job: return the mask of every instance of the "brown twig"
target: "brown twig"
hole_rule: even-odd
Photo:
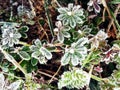
[[[52,75],[46,73],[39,70],[40,71],[36,71],[39,73],[43,75],[47,76],[51,78],[53,77],[53,79],[58,80],[57,78],[52,76]]]
[[[62,66],[63,65],[60,65],[56,73],[53,75],[48,84],[50,84],[54,78],[58,73],[60,70]]]
[[[109,16],[110,20],[111,20],[109,24],[107,29],[107,33],[109,33],[110,28],[111,28],[112,25],[114,29],[113,29],[115,34],[117,34],[117,30],[114,22],[114,19],[111,14],[109,9],[105,0],[102,0],[102,3]],[[105,12],[105,11],[104,10],[104,12]]]

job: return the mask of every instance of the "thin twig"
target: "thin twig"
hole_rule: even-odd
[[[94,65],[92,65],[90,70],[89,73],[88,86],[90,84],[90,80],[91,78]]]
[[[42,74],[51,78],[54,76],[51,75],[46,73],[39,70],[40,71],[36,71],[41,74]],[[55,76],[53,79],[58,80]]]
[[[36,16],[35,8],[33,6],[33,2],[32,1],[34,0],[29,0],[30,6],[32,10],[33,11],[31,11],[34,16]]]
[[[58,73],[60,70],[62,66],[63,65],[60,65],[56,73],[53,75],[48,84],[50,84],[54,78]]]
[[[0,50],[4,55],[6,59],[10,62],[16,67],[20,69],[25,76],[26,78],[27,74],[24,68],[22,68],[19,64],[12,56],[2,49],[1,45],[0,48]]]
[[[57,0],[53,0],[53,2],[54,2],[59,6],[57,7],[62,7]]]
[[[105,0],[102,0],[102,3],[108,14],[110,19],[111,19],[111,20],[108,26],[107,31],[108,33],[111,27],[112,25],[114,29],[113,29],[115,33],[116,34],[117,34],[116,30],[117,30],[115,25],[114,20],[111,14],[109,9]]]

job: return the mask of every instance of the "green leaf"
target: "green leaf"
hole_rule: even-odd
[[[24,60],[30,60],[30,56],[27,52],[23,51],[19,51],[19,53],[18,53],[20,57]]]
[[[33,58],[31,59],[31,63],[33,66],[37,65],[38,61],[37,59]]]
[[[22,48],[22,52],[23,51],[29,52],[30,50],[29,46],[23,46]]]
[[[29,27],[27,26],[22,26],[19,30],[22,32],[27,32],[29,29]]]
[[[27,38],[27,34],[25,33],[21,33],[21,34],[23,38]]]

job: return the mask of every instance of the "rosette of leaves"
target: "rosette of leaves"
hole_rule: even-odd
[[[86,86],[88,84],[89,78],[88,80],[89,76],[90,75],[86,74],[88,73],[82,70],[76,69],[78,70],[75,70],[64,72],[62,76],[61,77],[61,78],[58,83],[58,88],[61,89],[64,87],[66,87],[70,89],[74,88],[79,89],[85,88],[83,87]]]
[[[21,35],[18,31],[18,30],[14,24],[10,23],[6,23],[1,27],[2,33],[2,41],[1,39],[2,45],[8,45],[6,46],[11,47],[15,44],[18,44],[19,40],[21,37]]]
[[[52,56],[51,52],[44,47],[43,46],[40,40],[38,39],[37,38],[34,42],[34,45],[30,46],[30,50],[33,52],[31,56],[36,59],[39,60],[40,64],[42,64],[46,63],[46,59],[44,58],[51,59],[52,57]]]
[[[70,29],[70,27],[68,26],[63,26],[61,21],[57,21],[55,24],[57,28],[54,29],[54,32],[57,32],[57,38],[59,42],[63,43],[64,41],[64,37],[69,38],[70,37],[70,33],[68,32]]]
[[[58,12],[61,14],[57,16],[57,19],[63,22],[63,25],[69,25],[73,28],[76,28],[74,27],[78,24],[83,24],[84,20],[83,20],[85,17],[83,10],[80,5],[75,5],[74,7],[73,3],[68,4],[68,7],[62,7],[58,8]]]
[[[5,78],[3,74],[1,72],[0,77],[0,90],[18,90],[19,86],[20,86],[21,82],[22,81],[18,80],[10,84],[7,83],[7,79],[6,81]]]
[[[84,60],[87,55],[87,48],[85,46],[86,43],[88,43],[88,39],[83,37],[84,38],[80,38],[77,42],[72,44],[71,47],[67,48],[65,51],[65,53],[61,60],[61,64],[63,65],[72,64],[74,66],[79,65],[77,64],[81,64],[82,60]]]
[[[18,14],[21,18],[21,16],[25,16],[26,15],[29,19],[33,19],[34,17],[33,13],[32,12],[27,6],[19,5],[17,9]]]

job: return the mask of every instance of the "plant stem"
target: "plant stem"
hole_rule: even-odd
[[[25,76],[26,78],[27,74],[26,72],[19,64],[12,56],[2,49],[1,45],[0,47],[0,50],[4,55],[6,59],[10,62],[16,67],[20,69]]]
[[[91,61],[92,60],[89,60],[93,52],[93,50],[92,50],[84,61],[81,68],[84,68],[85,65]]]
[[[55,76],[54,78],[52,75],[46,73],[39,70],[40,71],[36,71],[40,74],[43,74],[44,75],[52,78],[53,77],[53,79],[58,80]]]
[[[62,7],[58,2],[57,0],[53,0],[53,2],[54,2],[60,7]]]
[[[91,74],[91,78],[97,81],[104,81],[105,79],[97,77],[98,76],[92,75]]]
[[[21,41],[20,40],[18,44],[20,44],[26,46],[31,46],[31,45]]]
[[[51,34],[52,34],[52,37],[54,37],[53,27],[51,19],[49,15],[48,7],[47,2],[48,4],[48,0],[44,0],[44,6],[46,14],[46,15],[48,22]]]
[[[54,78],[58,73],[60,70],[62,66],[63,65],[60,65],[57,71],[52,77],[49,82],[49,85],[51,83]]]

